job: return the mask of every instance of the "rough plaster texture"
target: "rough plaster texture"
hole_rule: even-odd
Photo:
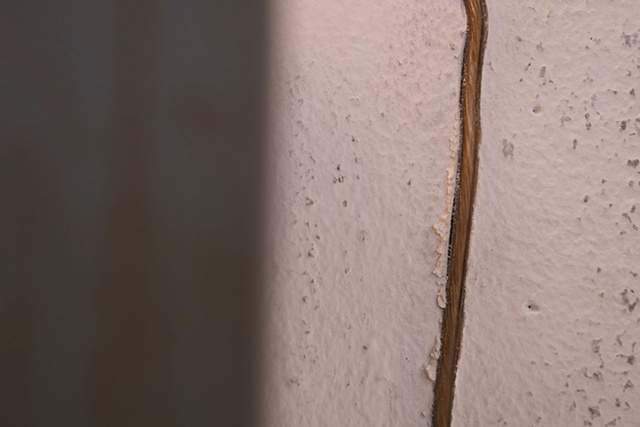
[[[424,371],[432,360],[440,316],[435,297],[443,282],[442,254],[446,244],[453,160],[458,138],[458,85],[465,16],[457,2],[433,1],[330,2],[274,0],[272,24],[272,194],[272,260],[269,295],[268,425],[428,425],[433,385]],[[640,8],[634,0],[553,2],[541,0],[525,3],[508,0],[489,3],[490,27],[483,82],[483,141],[467,289],[465,331],[456,388],[453,425],[636,426],[640,417],[640,377],[636,342],[640,340],[640,231],[640,92]]]
[[[276,426],[427,425],[434,387],[426,372],[439,330],[440,311],[436,295],[444,280],[442,253],[446,253],[450,188],[458,136],[459,75],[465,20],[460,4],[448,1],[355,1],[277,0],[272,2],[272,151],[272,264],[267,298],[270,307],[267,424]]]
[[[640,426],[640,375],[638,364],[640,333],[640,308],[636,306],[640,292],[640,108],[638,104],[640,69],[640,7],[636,0],[618,1],[574,0],[565,2],[504,0],[489,2],[489,35],[483,87],[483,137],[470,266],[467,284],[466,317],[462,354],[458,372],[453,425],[458,426],[584,426]]]

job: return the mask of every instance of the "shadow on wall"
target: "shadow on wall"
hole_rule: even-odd
[[[0,327],[0,425],[155,425],[251,425],[256,423],[259,298],[260,196],[262,135],[264,2],[257,0],[207,2],[203,0],[129,1],[4,1],[0,6],[0,93]]]

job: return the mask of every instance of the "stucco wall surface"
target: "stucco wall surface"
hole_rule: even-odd
[[[640,346],[640,309],[637,305],[640,292],[640,135],[640,5],[636,0],[506,1],[489,1],[489,36],[485,62],[482,100],[483,136],[471,258],[467,282],[466,317],[462,354],[458,372],[454,415],[454,426],[636,426],[640,425]]]
[[[458,137],[458,107],[460,62],[466,21],[460,4],[446,0],[414,1],[407,0],[355,1],[277,0],[272,1],[271,44],[271,171],[270,192],[272,237],[267,298],[269,309],[268,339],[267,424],[277,426],[339,426],[426,425],[432,400],[434,357],[441,314],[436,295],[443,284],[451,185]]]

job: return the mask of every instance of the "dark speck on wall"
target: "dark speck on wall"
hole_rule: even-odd
[[[502,147],[503,145],[502,151],[504,158],[513,158],[514,148],[514,144],[503,138],[502,142]]]

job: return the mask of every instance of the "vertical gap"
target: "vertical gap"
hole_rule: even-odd
[[[481,135],[480,120],[480,98],[482,65],[487,36],[487,13],[485,0],[464,0],[467,19],[467,33],[463,58],[460,92],[461,138],[458,159],[457,183],[454,198],[448,254],[447,279],[447,303],[443,314],[441,352],[438,366],[432,417],[433,427],[447,427],[451,425],[456,375],[462,338],[464,315],[465,282],[474,203],[478,170],[478,149]]]

